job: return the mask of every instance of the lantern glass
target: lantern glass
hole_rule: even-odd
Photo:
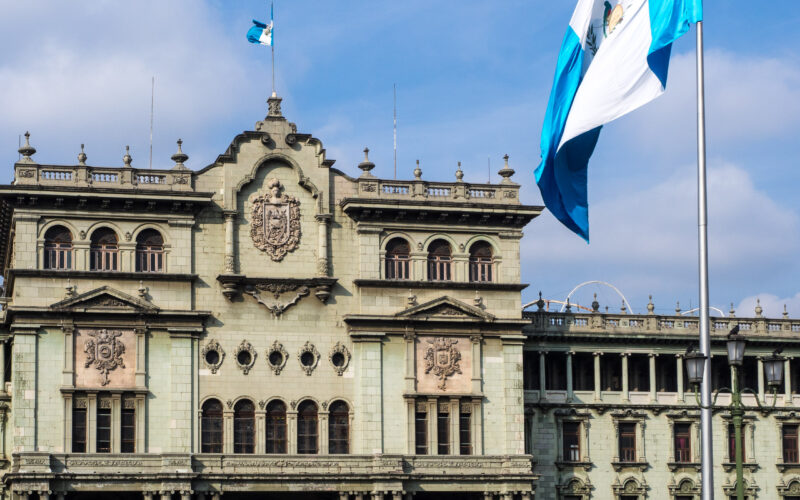
[[[743,362],[745,343],[745,339],[738,335],[731,335],[727,342],[728,356],[729,364],[735,366],[741,366]]]
[[[773,355],[763,359],[767,382],[770,387],[777,387],[781,385],[783,379],[784,357]]]
[[[704,363],[707,358],[701,354],[688,354],[686,357],[686,364],[689,383],[693,385],[697,385],[701,384],[703,377]]]

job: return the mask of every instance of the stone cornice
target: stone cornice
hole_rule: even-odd
[[[378,279],[354,279],[353,284],[362,288],[392,288],[415,289],[444,289],[488,291],[509,291],[518,292],[528,287],[529,284],[517,283],[475,282],[435,281],[388,280]]]

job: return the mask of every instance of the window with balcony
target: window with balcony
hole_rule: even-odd
[[[674,436],[674,444],[675,462],[682,463],[687,463],[692,462],[691,443],[691,423],[676,423],[673,428]]]
[[[318,411],[317,406],[313,401],[305,400],[298,407],[297,449],[299,454],[318,454]]]
[[[223,410],[222,403],[214,398],[205,402],[202,407],[201,426],[201,453],[223,453]]]
[[[233,453],[247,454],[254,453],[255,449],[255,405],[249,400],[240,400],[234,407],[234,411],[233,424],[234,428]]]
[[[329,416],[329,453],[334,454],[345,454],[349,453],[349,406],[343,401],[335,401],[330,405]]]
[[[452,272],[451,268],[452,262],[452,252],[450,244],[446,240],[439,239],[434,241],[429,245],[428,262],[428,279],[431,281],[448,281],[452,279]]]
[[[266,453],[283,454],[287,453],[287,433],[286,406],[282,401],[274,400],[267,405],[266,412]]]
[[[619,460],[622,462],[637,462],[636,443],[636,423],[624,422],[619,424]]]
[[[396,280],[407,280],[411,279],[410,270],[410,247],[407,241],[402,238],[394,238],[387,244],[385,258],[385,278]]]
[[[141,272],[163,272],[164,268],[164,245],[162,235],[157,231],[153,229],[146,229],[137,235],[136,258],[136,271]]]
[[[471,245],[469,252],[469,281],[474,282],[490,282],[494,281],[493,274],[493,259],[492,248],[490,244],[484,241],[480,241]]]
[[[90,257],[90,270],[95,271],[114,271],[118,270],[118,241],[116,233],[112,230],[108,228],[101,228],[94,231],[91,236]]]
[[[73,250],[72,235],[70,231],[63,226],[53,226],[45,232],[43,267],[46,269],[59,270],[67,270],[72,269],[72,256]]]

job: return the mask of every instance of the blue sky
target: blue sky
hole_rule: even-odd
[[[558,50],[574,4],[569,1],[359,1],[337,2],[278,0],[275,5],[277,85],[285,115],[303,131],[319,137],[340,170],[356,175],[363,147],[369,145],[378,176],[392,176],[392,83],[397,83],[399,177],[410,177],[417,158],[427,180],[453,180],[457,160],[462,162],[467,181],[487,181],[487,158],[491,158],[493,183],[503,154],[509,154],[526,203],[542,203],[532,175],[539,160],[539,135]],[[41,163],[71,163],[85,142],[90,164],[121,166],[125,145],[130,143],[135,167],[147,167],[151,75],[156,77],[154,167],[167,167],[178,137],[183,138],[191,169],[203,168],[225,150],[233,136],[263,118],[270,89],[269,50],[245,42],[251,18],[267,20],[269,5],[259,1],[106,1],[24,3],[0,0],[0,161],[0,182],[10,182],[19,134],[29,129]],[[769,316],[779,316],[785,302],[792,316],[800,318],[800,172],[796,150],[800,125],[800,57],[796,49],[800,4],[794,0],[775,1],[763,9],[748,1],[709,1],[705,4],[708,119],[711,303],[727,311],[731,302],[741,315],[750,315],[757,296]],[[660,313],[697,304],[694,60],[694,31],[676,43],[666,95],[604,128],[588,174],[592,243],[588,246],[545,214],[527,227],[522,244],[524,299],[533,300],[540,289],[547,298],[561,299],[577,284],[591,279],[611,282],[624,292],[636,312],[643,312],[650,293]],[[596,290],[603,305],[617,310],[620,301],[606,289],[586,287],[574,300],[588,303]]]

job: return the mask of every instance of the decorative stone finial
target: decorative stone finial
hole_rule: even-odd
[[[187,169],[183,163],[188,160],[189,156],[185,154],[182,150],[182,139],[179,138],[177,141],[177,152],[170,157],[175,163],[174,169]]]
[[[504,167],[497,172],[503,179],[500,183],[507,184],[512,183],[510,176],[514,175],[515,171],[509,167],[508,162],[509,157],[506,153],[503,158],[504,158]]]
[[[417,298],[415,294],[413,294],[411,290],[409,290],[409,294],[407,297],[407,303],[409,307],[412,307],[417,305]]]
[[[757,304],[755,308],[755,314],[758,318],[762,317],[763,309],[760,304],[760,298],[757,298]]]
[[[416,167],[413,172],[415,179],[420,180],[421,180],[422,171],[419,166],[419,161],[417,158],[416,163]]]
[[[623,301],[622,299],[621,310],[621,314],[627,314],[627,310],[624,299]]]
[[[648,314],[652,315],[653,313],[654,315],[654,305],[652,299],[652,295],[649,295],[649,301],[647,305]]]
[[[784,304],[783,317],[784,319],[788,319],[789,318],[789,314],[788,313],[786,304]]]
[[[123,162],[125,167],[131,167],[132,159],[131,155],[129,153],[129,149],[130,149],[128,145],[126,145],[126,153],[123,157]]]
[[[677,301],[676,304],[675,312],[678,317],[681,313],[681,309],[679,301]]]
[[[572,311],[572,307],[570,303],[569,297],[567,297],[565,311],[567,313],[571,313]]]
[[[483,298],[480,296],[478,291],[476,289],[475,293],[475,297],[473,299],[473,303],[475,307],[482,307],[483,303]]]
[[[268,118],[282,118],[281,105],[282,98],[281,100],[274,91],[267,101],[268,105]]]
[[[71,279],[68,279],[67,284],[65,288],[65,292],[66,298],[70,298],[75,296],[76,294],[75,288],[77,288],[73,285],[71,285]]]
[[[147,290],[147,288],[143,285],[143,281],[141,279],[139,282],[138,294],[140,298],[146,298]]]
[[[81,150],[77,157],[79,164],[79,165],[84,166],[86,165],[87,156],[84,151],[84,144],[80,145]]]
[[[735,312],[734,305],[732,302],[730,305],[729,317],[735,317]]]
[[[539,291],[539,298],[537,302],[536,302],[538,309],[538,311],[543,311],[544,309],[545,302],[542,297],[542,293],[543,292]]]
[[[30,145],[29,140],[30,134],[27,130],[24,135],[25,137],[25,144],[17,150],[22,156],[21,162],[26,163],[33,163],[31,156],[36,153],[36,149]]]
[[[459,160],[458,164],[458,168],[455,174],[458,183],[459,182],[463,182],[464,173],[461,168],[461,163]]]
[[[595,292],[594,294],[593,301],[591,305],[592,309],[592,312],[595,313],[599,312],[599,309],[600,305],[597,299],[597,296]]]
[[[359,164],[357,167],[363,171],[361,177],[374,177],[370,172],[376,165],[368,159],[369,148],[365,146],[364,153],[364,161]]]

